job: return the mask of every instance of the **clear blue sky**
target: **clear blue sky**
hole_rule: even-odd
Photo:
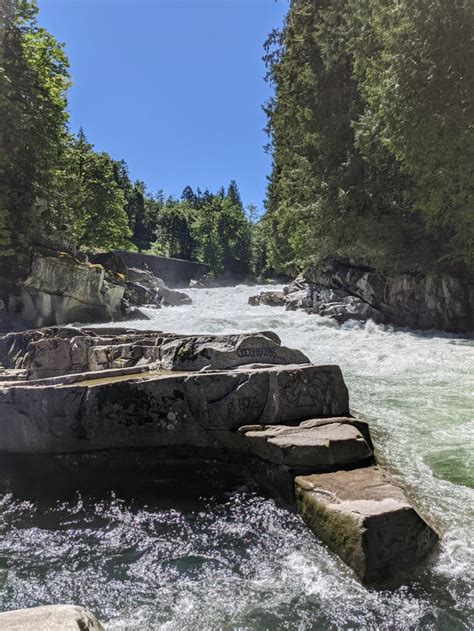
[[[263,43],[272,28],[280,26],[288,7],[288,0],[39,0],[39,22],[65,44],[70,63],[73,83],[69,98],[71,128],[75,131],[82,125],[90,142],[116,159],[125,159],[129,165],[132,178],[144,180],[150,190],[163,189],[165,193],[178,196],[186,185],[216,190],[233,178],[237,181],[244,204],[255,203],[261,210],[266,188],[266,177],[270,169],[270,158],[262,149],[267,140],[263,129],[266,119],[261,107],[269,95],[269,86],[264,82]]]

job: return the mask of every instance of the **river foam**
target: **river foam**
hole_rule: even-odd
[[[151,322],[130,322],[130,327],[187,333],[225,333],[274,329],[286,345],[301,349],[316,363],[339,363],[350,390],[352,407],[369,418],[380,457],[404,485],[421,510],[444,534],[440,553],[410,581],[393,589],[369,590],[361,586],[346,567],[311,535],[297,516],[258,494],[220,468],[169,471],[146,479],[122,481],[111,479],[85,488],[70,481],[64,487],[16,489],[2,495],[0,519],[0,603],[4,609],[57,602],[74,602],[87,606],[113,630],[164,629],[467,629],[474,627],[470,606],[473,572],[473,482],[474,342],[457,336],[407,331],[372,324],[347,323],[341,326],[325,318],[266,306],[250,307],[246,299],[266,287],[189,290],[193,305],[150,311]]]

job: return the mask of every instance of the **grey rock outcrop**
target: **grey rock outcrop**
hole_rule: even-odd
[[[156,307],[167,306],[178,306],[192,303],[191,298],[183,292],[167,287],[163,280],[155,276],[150,271],[133,268],[126,268],[126,285],[125,300],[128,305],[135,306],[142,306],[144,305]]]
[[[24,279],[16,279],[13,283],[11,278],[0,280],[0,330],[14,330],[18,328],[37,327],[74,322],[91,322],[108,321],[121,317],[122,300],[125,289],[123,278],[106,270],[102,267],[78,260],[66,253],[44,250],[32,252],[31,265]]]
[[[365,583],[379,582],[391,578],[423,560],[438,541],[438,535],[418,514],[408,501],[402,489],[392,483],[381,469],[375,466],[351,470],[297,477],[295,481],[297,503],[300,514],[313,532],[348,564]]]
[[[402,274],[395,276],[388,276],[365,267],[357,267],[341,261],[330,261],[325,264],[308,268],[303,275],[291,283],[280,295],[282,302],[273,300],[274,291],[264,292],[249,299],[249,304],[284,305],[287,310],[303,309],[307,312],[329,317],[340,323],[350,320],[371,321],[418,329],[436,329],[459,333],[474,331],[474,283],[471,277],[458,277],[447,274]]]
[[[31,253],[24,256],[21,269],[13,258],[0,261],[0,331],[11,331],[74,323],[118,321],[135,318],[148,319],[147,315],[137,309],[141,306],[177,306],[191,303],[190,297],[185,293],[171,289],[160,279],[147,270],[125,267],[121,258],[116,255],[93,258],[107,263],[111,268],[104,267],[100,262],[89,263],[85,255],[80,259],[68,253],[37,246]]]
[[[297,501],[298,510],[311,529],[351,566],[364,583],[385,579],[420,562],[439,540],[435,532],[417,514],[402,491],[390,482],[386,473],[372,466],[375,461],[368,423],[350,416],[348,392],[339,366],[313,366],[301,352],[283,347],[274,332],[220,336],[183,336],[150,331],[131,331],[125,328],[65,329],[54,328],[10,334],[0,338],[0,452],[16,458],[45,458],[73,467],[106,459],[108,468],[138,453],[163,463],[177,455],[218,459],[247,472],[262,487],[286,501]],[[133,461],[138,467],[142,458],[135,456]]]
[[[224,370],[247,365],[280,365],[309,363],[309,359],[300,351],[281,346],[279,337],[271,332],[251,334],[212,336],[190,336],[167,334],[150,331],[134,332],[119,328],[101,329],[80,329],[51,327],[46,329],[8,334],[0,338],[0,358],[4,368],[23,370],[28,379],[43,379],[56,376],[114,369],[135,368],[152,368],[171,371]]]
[[[3,631],[105,631],[103,626],[99,622],[91,613],[82,607],[71,605],[52,605],[9,611],[0,613],[0,628]]]
[[[341,260],[334,260],[318,266],[309,267],[304,274],[305,280],[313,287],[326,287],[332,289],[341,289],[351,296],[370,306],[374,311],[378,311],[380,320],[400,326],[418,329],[436,329],[454,332],[468,332],[474,330],[474,279],[471,275],[456,276],[445,273],[387,275],[366,267],[358,267]]]

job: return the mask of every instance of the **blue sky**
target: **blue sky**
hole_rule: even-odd
[[[255,203],[261,210],[271,161],[262,146],[268,141],[264,132],[265,116],[261,107],[270,94],[270,87],[264,82],[263,43],[272,28],[280,26],[288,7],[288,0],[39,0],[39,22],[65,44],[70,63],[73,83],[69,98],[71,128],[76,131],[82,125],[90,142],[98,149],[109,152],[113,158],[127,160],[132,178],[144,180],[150,190],[163,189],[166,194],[179,195],[186,185],[216,190],[233,178],[237,181],[244,204]]]

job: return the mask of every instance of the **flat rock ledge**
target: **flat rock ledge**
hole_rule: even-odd
[[[250,334],[218,336],[196,336],[112,328],[53,328],[9,334],[0,339],[0,453],[11,454],[16,458],[49,458],[66,468],[104,462],[109,468],[122,461],[166,463],[178,457],[218,459],[247,473],[251,479],[272,494],[294,504],[311,530],[352,568],[363,582],[378,582],[413,567],[427,556],[438,540],[438,535],[416,512],[404,494],[376,464],[368,423],[350,415],[348,391],[338,365],[313,365],[302,352],[282,346],[278,336],[268,331]]]
[[[99,622],[91,613],[82,607],[70,605],[51,605],[11,611],[0,613],[0,629],[3,631],[105,631],[103,626]]]

